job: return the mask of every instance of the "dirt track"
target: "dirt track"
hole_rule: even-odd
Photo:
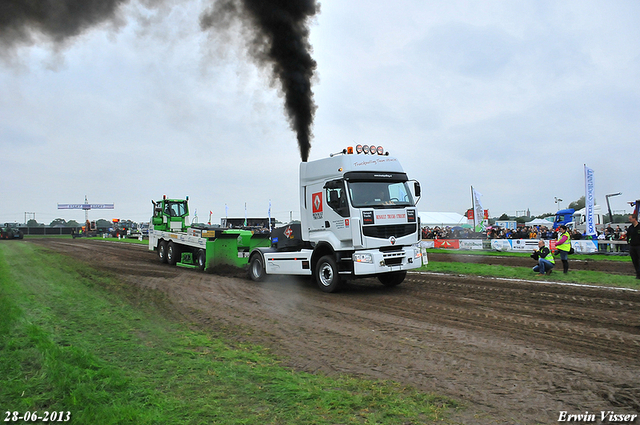
[[[640,414],[640,292],[633,291],[565,286],[540,282],[503,280],[430,274],[411,274],[400,287],[387,288],[370,279],[350,284],[339,294],[323,294],[307,279],[274,278],[257,285],[240,274],[215,275],[160,264],[147,246],[83,240],[43,239],[34,242],[116,273],[127,283],[163,292],[176,310],[190,320],[245,340],[268,346],[294,368],[312,372],[345,373],[393,380],[457,398],[469,407],[452,419],[455,424],[556,424],[561,410],[571,414],[596,413],[599,420],[600,410]]]

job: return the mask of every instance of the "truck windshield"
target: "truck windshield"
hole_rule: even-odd
[[[403,207],[408,206],[414,206],[413,198],[406,182],[374,182],[358,181],[356,182],[349,182],[349,192],[353,206],[357,208],[360,207],[378,207],[383,208],[397,206]]]
[[[168,201],[165,206],[165,214],[174,217],[181,217],[187,214],[187,205],[186,201]]]

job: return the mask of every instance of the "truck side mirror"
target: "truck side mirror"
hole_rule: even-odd
[[[415,181],[414,184],[414,190],[416,198],[421,196],[421,190],[420,183],[417,181]]]

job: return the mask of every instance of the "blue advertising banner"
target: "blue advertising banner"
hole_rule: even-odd
[[[594,173],[592,169],[586,166],[586,164],[584,165],[585,179],[585,208],[586,228],[585,235],[596,235],[596,229],[594,217],[595,194],[594,189]]]

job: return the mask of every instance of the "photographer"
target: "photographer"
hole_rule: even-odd
[[[540,275],[551,274],[552,270],[555,265],[555,261],[553,255],[548,247],[546,247],[544,240],[539,240],[538,244],[538,248],[530,256],[539,263],[534,268],[533,266],[533,271],[539,273]]]

